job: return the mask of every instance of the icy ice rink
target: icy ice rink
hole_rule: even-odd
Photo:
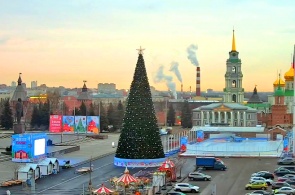
[[[237,157],[253,157],[257,156],[266,157],[279,157],[283,150],[283,140],[269,141],[265,139],[249,139],[243,140],[239,142],[235,142],[229,139],[217,138],[219,139],[209,139],[199,143],[188,144],[186,152],[181,155],[186,156],[197,156],[195,155],[204,156],[217,156],[224,157],[228,156]]]

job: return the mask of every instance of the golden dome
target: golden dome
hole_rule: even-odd
[[[280,78],[278,78],[273,84],[274,87],[278,87],[280,83],[281,88],[282,87],[286,86],[285,85],[285,82]]]
[[[293,81],[294,77],[294,68],[292,67],[290,67],[289,71],[286,72],[284,76],[285,80],[288,81]]]

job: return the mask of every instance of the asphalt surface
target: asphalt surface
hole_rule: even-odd
[[[200,195],[211,195],[212,188],[216,183],[216,195],[243,195],[250,191],[245,190],[245,186],[248,182],[251,174],[258,171],[264,170],[273,172],[277,165],[276,166],[277,159],[273,158],[263,158],[259,160],[258,158],[227,158],[222,159],[228,167],[228,171],[209,170],[201,171],[212,176],[212,181],[189,181],[185,178],[183,182],[187,182],[193,185],[199,186],[201,190]],[[81,194],[83,189],[83,185],[87,188],[90,174],[74,174],[76,168],[70,168],[72,169],[62,170],[58,175],[51,175],[45,178],[40,179],[36,181],[36,189],[35,194],[51,194],[60,195],[65,194]],[[98,188],[103,182],[106,186],[110,187],[109,179],[113,177],[118,177],[122,175],[125,168],[121,167],[115,167],[113,164],[113,160],[114,154],[94,161],[93,160],[94,170],[91,175],[92,177],[92,183],[95,188]],[[4,188],[0,188],[0,195],[5,194],[6,189],[10,190],[12,195],[17,194],[34,194],[28,188],[24,188],[21,186],[13,186],[15,187]],[[195,160],[194,158],[188,158],[181,171],[183,176],[187,176],[188,173],[194,170]],[[133,174],[141,170],[140,168],[130,168],[130,173]],[[82,167],[89,166],[89,164],[85,164],[77,167],[77,168]],[[170,190],[162,191],[163,194]],[[182,182],[183,179],[178,181],[178,182]],[[270,186],[268,191],[271,191]],[[189,194],[194,195],[194,192]],[[150,168],[145,170],[152,170]]]
[[[213,189],[216,184],[216,195],[245,195],[253,190],[245,190],[245,186],[249,181],[251,174],[255,172],[262,171],[268,171],[273,172],[277,166],[276,164],[277,160],[276,158],[261,158],[259,161],[259,158],[226,158],[222,159],[229,169],[227,171],[207,170],[201,172],[212,176],[212,181],[189,181],[186,179],[182,182],[187,182],[193,185],[199,186],[201,190],[199,194],[204,195],[211,195]],[[267,191],[271,192],[271,187],[268,187]],[[198,193],[188,193],[194,195]],[[276,180],[277,178],[273,179]]]

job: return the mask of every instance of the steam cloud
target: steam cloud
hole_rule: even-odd
[[[199,63],[197,59],[196,52],[198,48],[197,45],[191,44],[187,49],[188,58],[191,62],[193,65],[198,66],[199,66]]]
[[[173,62],[172,61],[171,66],[169,71],[174,72],[174,73],[179,81],[182,83],[182,77],[180,73],[178,68],[179,64],[178,62]]]
[[[174,98],[177,98],[176,87],[175,83],[173,81],[173,77],[168,75],[165,75],[164,72],[164,67],[162,64],[157,71],[156,76],[155,74],[154,81],[157,83],[162,82],[166,82],[166,86],[172,91]]]

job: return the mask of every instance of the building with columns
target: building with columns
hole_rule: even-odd
[[[238,127],[256,127],[257,125],[257,110],[250,107],[235,103],[214,103],[212,104],[203,106],[193,109],[193,126],[211,126]]]
[[[223,101],[227,103],[233,102],[236,103],[243,103],[244,99],[244,89],[242,86],[242,82],[243,76],[241,68],[241,59],[239,59],[239,52],[237,52],[236,48],[234,31],[233,30],[232,45],[232,49],[229,53],[229,59],[227,59],[226,64],[225,82],[224,95]]]

